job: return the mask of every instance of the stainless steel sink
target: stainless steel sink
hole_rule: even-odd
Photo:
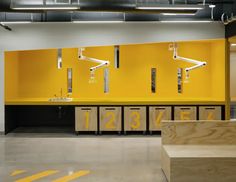
[[[73,98],[65,97],[56,97],[54,98],[49,98],[49,100],[47,101],[52,102],[70,102],[74,99]]]

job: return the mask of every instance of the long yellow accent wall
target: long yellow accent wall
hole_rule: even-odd
[[[178,67],[185,68],[193,65],[182,61],[173,60],[173,51],[168,51],[169,43],[162,43],[131,45],[120,45],[120,68],[116,69],[114,66],[114,46],[96,47],[87,47],[83,54],[87,56],[110,61],[109,71],[110,73],[109,93],[104,93],[103,89],[104,87],[103,69],[98,69],[95,73],[96,83],[90,84],[89,79],[90,73],[88,69],[96,64],[90,62],[78,60],[78,48],[67,48],[62,50],[63,69],[57,69],[57,49],[26,51],[5,52],[5,102],[16,99],[45,98],[54,97],[55,94],[60,96],[60,90],[62,87],[64,97],[67,93],[67,68],[73,68],[73,90],[72,97],[79,99],[95,99],[108,101],[113,99],[120,100],[130,99],[153,100],[170,100],[197,101],[201,100],[208,101],[225,101],[225,52],[226,40],[210,40],[212,41],[178,42],[178,53],[182,56],[207,62],[207,66],[199,68],[190,72],[189,83],[183,83],[183,93],[178,95],[177,88],[177,71]],[[157,68],[156,93],[151,93],[151,68]]]

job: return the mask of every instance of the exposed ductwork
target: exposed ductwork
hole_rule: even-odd
[[[200,10],[186,9],[181,12],[175,9],[147,9],[139,9],[140,5],[149,7],[152,6],[167,6],[171,4],[173,0],[45,0],[36,0],[32,1],[28,0],[0,0],[0,22],[9,21],[22,21],[47,22],[61,21],[65,22],[77,20],[87,21],[85,20],[101,21],[105,20],[130,21],[155,21],[173,19],[177,18],[174,16],[164,16],[167,15],[173,15],[180,14],[179,18],[186,20],[211,19],[211,8],[209,8],[208,4],[213,4],[217,6],[214,9],[214,20],[221,20],[221,16],[226,9],[229,12],[235,11],[236,15],[236,2],[232,0],[205,0],[206,5],[204,9]],[[201,0],[175,0],[175,6],[182,6],[186,4],[195,7],[200,6],[204,2]],[[52,7],[62,7],[67,5],[68,9],[62,9],[58,12],[58,8],[53,9]],[[32,8],[19,10],[17,8],[27,6]],[[186,16],[186,14],[197,14],[193,16]],[[49,7],[45,8],[42,7]]]

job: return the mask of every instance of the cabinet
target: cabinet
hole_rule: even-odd
[[[221,106],[200,106],[199,109],[199,120],[221,120]]]
[[[197,117],[196,106],[175,106],[174,109],[174,120],[197,120]]]
[[[99,118],[100,127],[100,131],[116,131],[120,132],[122,128],[121,127],[121,114],[122,110],[121,107],[100,107],[99,110],[100,120]]]
[[[76,107],[75,110],[75,129],[77,132],[82,131],[93,131],[97,132],[98,128],[97,112],[97,107],[92,107],[88,106],[90,107]]]
[[[171,120],[171,108],[170,106],[166,106],[162,107],[163,106],[150,106],[149,109],[149,131],[160,131],[161,129],[161,121],[164,120]]]
[[[124,131],[146,131],[146,107],[144,106],[136,106],[130,107],[126,106],[128,107],[124,107]]]

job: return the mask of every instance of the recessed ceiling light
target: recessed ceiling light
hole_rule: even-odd
[[[231,46],[234,47],[236,46],[236,43],[231,43]]]

